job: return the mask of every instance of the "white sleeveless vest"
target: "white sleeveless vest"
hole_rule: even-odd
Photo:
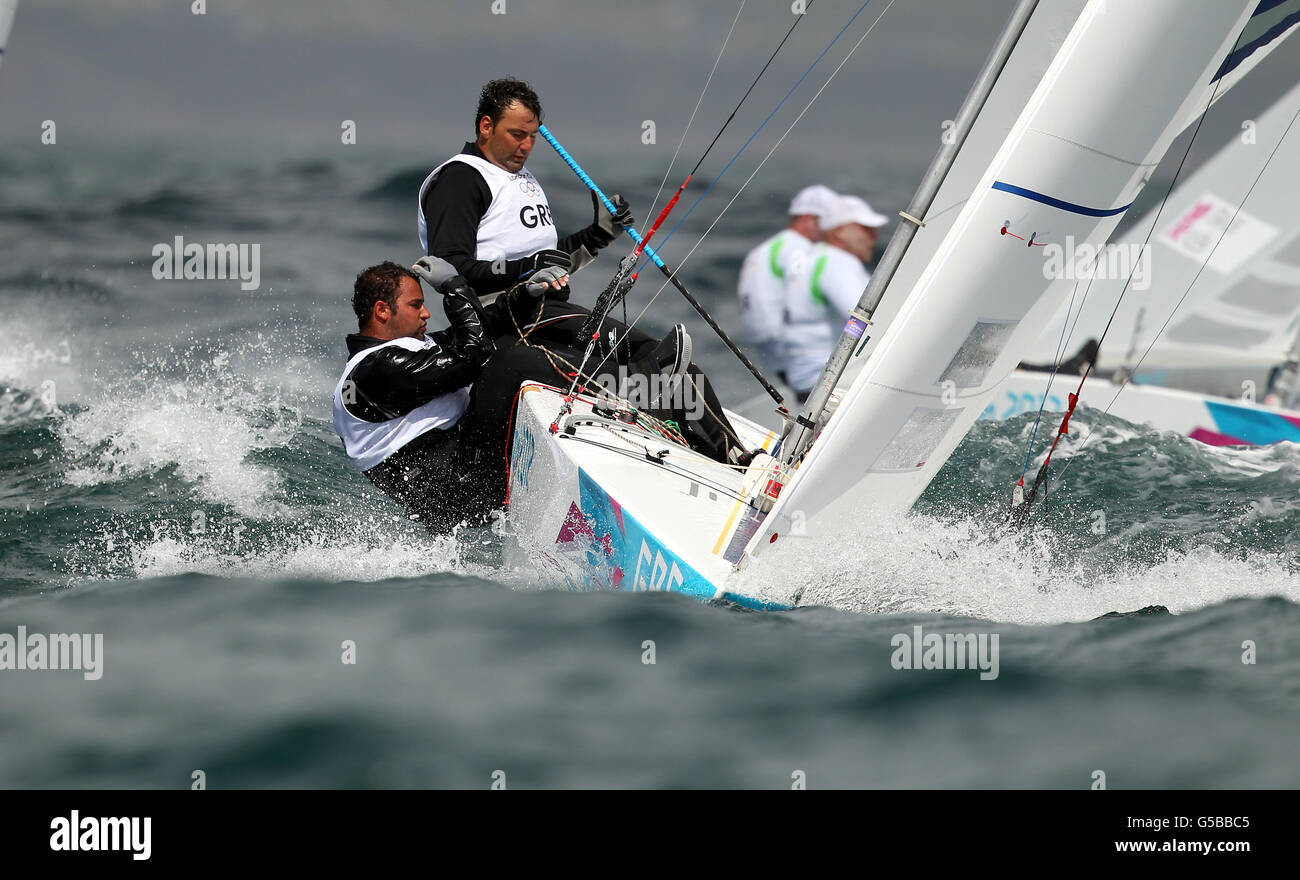
[[[422,253],[428,253],[428,238],[427,225],[422,206],[426,192],[443,168],[453,162],[462,162],[478,170],[488,186],[493,199],[478,226],[475,259],[485,261],[520,259],[542,250],[555,248],[558,240],[549,204],[542,189],[533,175],[525,168],[513,174],[477,156],[461,153],[440,164],[426,177],[419,190],[417,201],[418,230]]]
[[[381,422],[369,422],[352,415],[346,408],[343,401],[344,386],[353,370],[367,356],[382,347],[398,346],[411,351],[423,350],[436,343],[429,339],[399,338],[362,350],[349,360],[335,389],[333,401],[333,425],[344,444],[347,455],[357,469],[364,472],[379,464],[416,438],[430,430],[450,428],[457,423],[470,404],[469,386],[437,397],[399,417]]]

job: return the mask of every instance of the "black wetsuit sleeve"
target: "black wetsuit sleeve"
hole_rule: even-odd
[[[355,400],[344,404],[352,414],[367,421],[383,421],[401,416],[437,397],[470,385],[478,378],[486,361],[495,350],[488,320],[478,299],[458,281],[453,279],[442,299],[449,327],[430,335],[436,344],[414,351],[396,345],[379,348],[355,367],[351,375]]]
[[[478,228],[491,203],[491,192],[481,174],[474,168],[462,162],[453,162],[445,167],[427,191],[421,206],[427,226],[428,255],[437,256],[450,262],[480,296],[502,290],[516,283],[525,270],[525,260],[509,260],[504,262],[504,271],[494,271],[493,261],[476,260]]]
[[[556,249],[572,254],[584,246],[593,255],[613,242],[606,232],[597,225],[593,224],[560,240]]]
[[[352,415],[367,421],[385,421],[404,415],[435,398],[472,384],[481,370],[481,362],[466,357],[452,345],[445,344],[450,331],[441,331],[433,336],[440,344],[414,352],[398,346],[388,346],[371,353],[356,366],[349,377],[353,384],[353,401],[345,401],[345,406]]]

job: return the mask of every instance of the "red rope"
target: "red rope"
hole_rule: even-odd
[[[663,222],[671,212],[693,176],[693,172],[681,183],[676,192],[662,210],[660,214],[638,244],[633,253],[633,258],[639,258],[644,249],[649,243]]]

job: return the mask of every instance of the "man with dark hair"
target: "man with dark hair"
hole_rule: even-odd
[[[541,104],[535,92],[523,81],[507,78],[490,81],[482,88],[475,121],[476,141],[465,143],[463,150],[435,168],[421,185],[418,200],[418,230],[423,252],[449,261],[480,296],[509,288],[535,270],[556,266],[573,272],[590,262],[597,252],[613,242],[623,227],[635,223],[625,199],[615,194],[611,199],[618,211],[612,216],[592,193],[594,217],[591,225],[562,239],[558,238],[550,205],[537,179],[523,166],[536,143],[542,116]],[[567,285],[552,295],[567,299]]]
[[[447,262],[426,256],[410,270],[388,261],[364,270],[355,281],[352,303],[360,331],[347,337],[349,360],[334,392],[333,423],[353,464],[376,485],[402,504],[434,534],[446,533],[463,520],[478,521],[498,502],[494,479],[476,478],[462,467],[457,443],[472,404],[470,388],[495,350],[492,338],[498,331],[504,309],[541,296],[544,289],[562,278],[557,268],[540,273],[531,284],[513,290],[485,309],[460,275]],[[427,311],[420,278],[441,294],[449,328],[426,334]]]
[[[476,115],[476,140],[431,172],[420,187],[418,219],[420,238],[425,253],[448,261],[482,297],[551,269],[568,273],[582,268],[634,221],[628,204],[619,194],[610,197],[617,211],[611,215],[592,193],[595,218],[589,227],[559,240],[545,192],[524,165],[535,144],[543,115],[540,100],[527,84],[511,77],[489,81],[482,89]],[[497,360],[477,391],[485,431],[489,413],[496,411],[502,422],[490,437],[475,445],[480,451],[496,447],[498,438],[509,438],[509,412],[520,382],[528,379],[567,385],[563,376],[556,376],[548,350],[577,365],[589,340],[577,336],[590,311],[568,301],[568,283],[552,283],[526,319],[505,325],[496,342],[499,349],[518,349]],[[681,426],[692,447],[718,460],[742,460],[747,451],[740,448],[707,379],[691,362],[691,341],[682,324],[675,325],[661,341],[607,317],[602,328],[597,364],[630,366],[641,374],[689,375],[702,392],[706,413]],[[529,334],[526,345],[520,341],[520,329]]]

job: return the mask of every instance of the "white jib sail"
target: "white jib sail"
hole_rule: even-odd
[[[1295,168],[1300,159],[1300,122],[1287,130],[1300,106],[1300,87],[1298,83],[1257,119],[1247,121],[1242,130],[1173,192],[1162,209],[1155,207],[1098,255],[1062,252],[1061,256],[1080,283],[1078,293],[1052,319],[1026,359],[1036,363],[1052,363],[1059,349],[1068,357],[1089,338],[1099,339],[1114,313],[1097,365],[1106,372],[1141,359],[1143,371],[1224,369],[1231,372],[1230,388],[1240,385],[1240,367],[1270,368],[1283,360],[1295,337],[1300,308],[1300,192],[1294,185]]]
[[[801,533],[825,538],[867,512],[908,509],[974,422],[1003,378],[1013,369],[1072,288],[1071,280],[1046,278],[1041,244],[1070,241],[1099,245],[1106,240],[1233,49],[1256,4],[1245,0],[1145,0],[1141,4],[1090,0],[933,257],[910,291],[889,290],[886,299],[906,293],[897,317],[748,547],[751,556],[767,550],[797,519]]]

